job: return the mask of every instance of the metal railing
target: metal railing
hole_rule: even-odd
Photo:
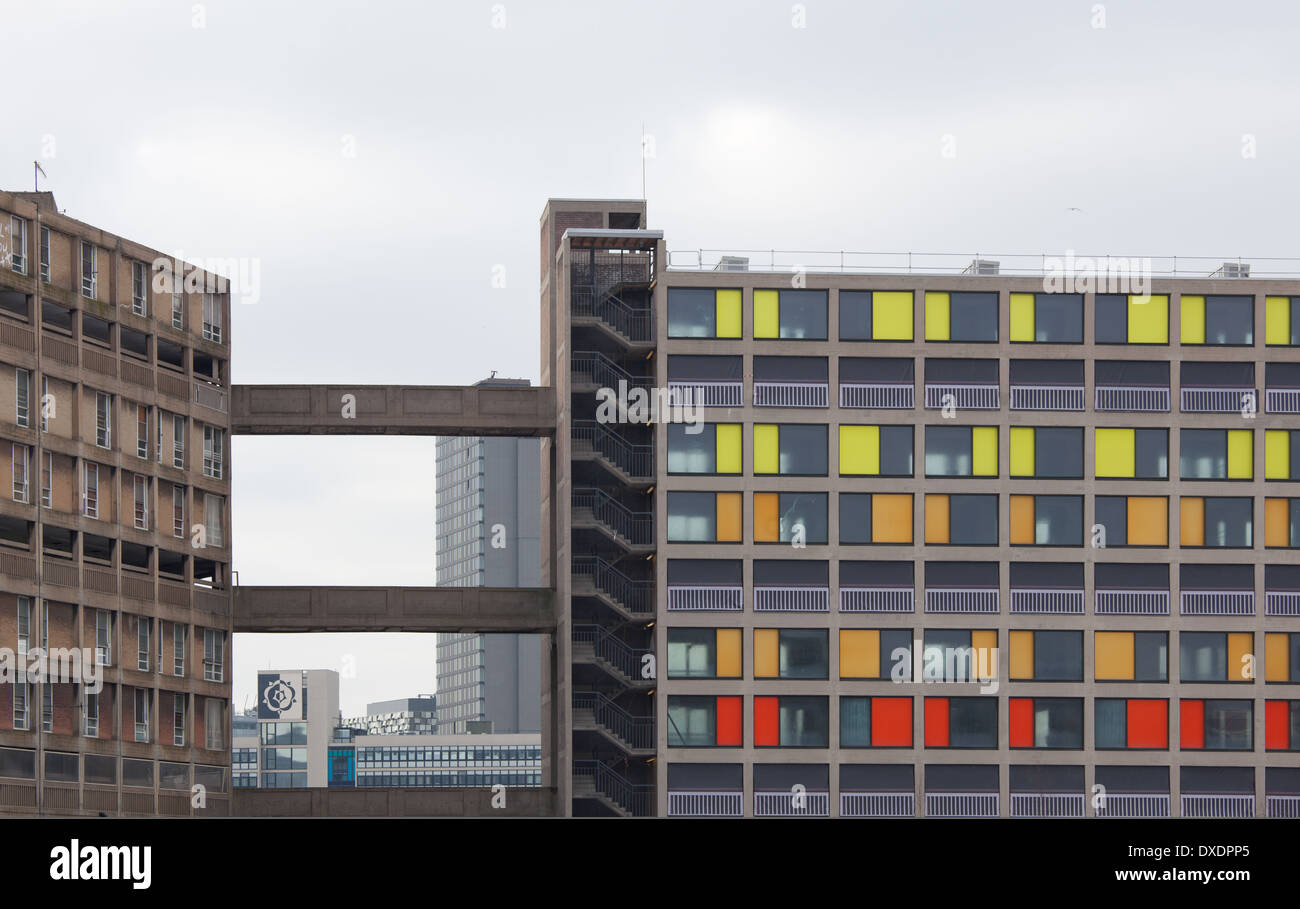
[[[1224,413],[1255,412],[1257,408],[1257,392],[1252,388],[1228,388],[1182,387],[1180,391],[1180,408],[1182,412],[1193,413]]]
[[[915,388],[913,383],[862,383],[841,381],[839,385],[839,407],[845,408],[892,409],[915,409]]]
[[[221,388],[205,382],[194,382],[194,400],[197,404],[225,414],[228,410],[228,401],[227,392]]]
[[[579,420],[573,422],[572,439],[588,442],[600,456],[616,466],[629,477],[638,478],[653,477],[654,449],[652,445],[634,444],[610,429],[607,425],[592,421]]]
[[[655,720],[653,716],[640,716],[634,715],[618,705],[602,693],[594,691],[574,691],[573,696],[573,710],[587,710],[592,712],[595,722],[635,749],[649,749],[654,747]]]
[[[1284,413],[1289,414],[1300,413],[1300,389],[1288,389],[1266,388],[1265,402],[1267,413]]]
[[[1026,793],[1012,792],[1010,796],[1011,803],[1010,816],[1025,818],[1078,818],[1084,816],[1085,797],[1083,793]]]
[[[573,574],[590,578],[595,587],[630,613],[638,615],[649,615],[654,613],[653,581],[630,578],[600,556],[579,556],[571,559],[571,570]]]
[[[1185,590],[1180,592],[1180,614],[1187,615],[1255,615],[1254,591],[1205,591]]]
[[[1266,795],[1267,817],[1273,818],[1300,819],[1300,795]]]
[[[857,613],[911,613],[915,611],[915,600],[914,589],[910,587],[841,587],[839,591],[839,611]]]
[[[654,797],[654,785],[632,783],[604,762],[599,760],[574,760],[573,765],[573,773],[575,777],[590,778],[594,789],[617,804],[632,816],[643,817],[650,816]]]
[[[828,398],[829,384],[825,382],[764,382],[754,381],[753,386],[753,402],[754,406],[828,408]]]
[[[681,585],[683,586],[668,586],[667,611],[743,611],[743,587],[735,586]]]
[[[992,588],[927,588],[925,592],[925,613],[998,613],[1000,609],[1000,590]]]
[[[572,641],[576,644],[590,644],[597,659],[602,660],[613,666],[625,677],[634,682],[641,681],[643,655],[653,652],[649,649],[636,649],[620,639],[601,626],[595,625],[573,625],[572,630]]]
[[[597,520],[633,545],[653,545],[653,512],[635,512],[613,498],[602,490],[594,488],[574,488],[572,495],[572,506],[575,510],[582,508],[590,509]]]
[[[743,817],[743,791],[668,791],[668,817]]]
[[[925,797],[926,817],[967,817],[971,818],[982,817],[999,817],[999,793],[934,793],[926,792]]]
[[[1300,592],[1280,591],[1266,591],[1266,615],[1281,616],[1300,616]]]
[[[1096,817],[1138,818],[1159,817],[1170,817],[1170,796],[1166,794],[1149,794],[1115,793],[1107,790],[1096,810]]]
[[[753,608],[755,612],[828,612],[829,588],[818,586],[754,586],[753,591]]]
[[[572,316],[596,318],[631,342],[653,341],[653,314],[651,309],[631,306],[616,296],[603,296],[592,286],[581,287],[574,286],[571,293]]]
[[[1146,412],[1170,412],[1170,387],[1150,386],[1111,386],[1097,385],[1094,389],[1094,411]]]
[[[1085,406],[1085,388],[1081,385],[1040,385],[1010,384],[1009,406],[1011,410],[1054,411],[1083,411]]]
[[[829,791],[808,791],[800,793],[782,792],[755,792],[753,807],[754,817],[827,817],[829,813]]]
[[[1000,389],[997,384],[983,383],[967,383],[963,384],[926,382],[924,390],[924,409],[941,409],[947,406],[963,409],[980,409],[995,410],[1000,408]]]
[[[670,380],[668,384],[670,393],[671,406],[736,407],[743,406],[743,383],[738,380],[729,382],[682,380]]]
[[[1168,615],[1170,593],[1166,590],[1106,590],[1099,589],[1095,591],[1094,614],[1131,615]]]
[[[655,379],[653,375],[634,375],[600,352],[582,351],[573,351],[570,362],[571,372],[575,380],[580,378],[589,380],[590,384],[611,388],[617,388],[620,381],[626,382],[629,387],[646,386],[653,386]]]
[[[1083,614],[1085,610],[1084,601],[1086,593],[1082,590],[1011,588],[1009,613],[1036,614]]]
[[[840,795],[840,816],[845,817],[915,817],[915,794],[910,792],[846,792],[842,791]]]
[[[1255,796],[1251,794],[1182,794],[1181,799],[1181,816],[1185,818],[1253,818],[1255,814]]]

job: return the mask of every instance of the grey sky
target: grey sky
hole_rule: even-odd
[[[58,201],[70,215],[159,248],[198,257],[255,257],[261,265],[260,301],[233,313],[234,381],[471,383],[489,372],[538,378],[538,216],[547,196],[640,197],[640,122],[654,141],[647,172],[650,226],[665,229],[670,248],[755,248],[1268,256],[1293,254],[1300,124],[1294,113],[1300,77],[1300,7],[1291,2],[1106,2],[1102,29],[1092,2],[808,2],[802,29],[789,2],[504,2],[505,28],[494,28],[493,2],[208,3],[174,2],[0,2],[9,78],[0,146],[0,180],[6,188],[30,189],[32,159],[40,157]],[[244,583],[433,583],[433,440],[236,439],[233,450],[235,567]],[[235,702],[242,705],[255,666],[337,668],[344,652],[357,657],[357,678],[343,683],[343,711],[433,688],[432,638],[300,641],[240,637],[236,650]],[[492,287],[493,267],[504,266],[506,288]],[[1257,155],[1242,157],[1247,134]]]

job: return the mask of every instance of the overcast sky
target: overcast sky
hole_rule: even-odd
[[[260,266],[259,301],[234,310],[233,381],[464,384],[488,374],[538,378],[538,218],[547,197],[641,197],[641,122],[650,138],[646,175],[650,227],[664,229],[669,249],[730,248],[1220,256],[1294,255],[1300,133],[1300,3],[1280,2],[850,2],[412,2],[149,2],[0,0],[8,88],[0,128],[0,186],[29,190],[36,158],[66,213],[142,243],[191,257],[248,257]],[[433,584],[433,439],[237,439],[233,447],[234,565],[243,583]],[[235,706],[252,693],[254,668],[340,668],[351,654],[357,677],[343,681],[343,712],[434,689],[433,637],[239,636],[235,651]]]

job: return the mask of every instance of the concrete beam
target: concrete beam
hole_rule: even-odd
[[[548,436],[554,433],[556,418],[555,393],[551,387],[497,386],[420,386],[331,384],[327,385],[232,385],[231,390],[231,432],[237,435],[375,434],[445,436]]]
[[[493,791],[489,788],[375,788],[252,789],[235,789],[232,794],[232,815],[236,817],[273,818],[312,817],[355,818],[368,817],[550,817],[555,815],[555,790],[550,788],[506,788],[503,807],[493,807]]]
[[[235,586],[234,591],[234,631],[248,633],[351,632],[535,633],[555,633],[554,593],[550,588],[289,586]]]

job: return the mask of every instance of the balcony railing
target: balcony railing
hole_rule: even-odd
[[[1266,795],[1267,818],[1300,819],[1300,795]]]
[[[1026,818],[1076,818],[1084,816],[1084,793],[1022,793],[1016,792],[1010,794],[1011,805],[1010,816]]]
[[[1107,790],[1096,811],[1097,817],[1133,818],[1168,817],[1170,813],[1170,796],[1166,794],[1151,794],[1115,793]]]
[[[1254,412],[1258,409],[1256,391],[1252,388],[1227,388],[1183,387],[1180,391],[1180,407],[1182,412],[1193,413],[1233,413]]]
[[[755,406],[824,408],[828,407],[829,383],[801,382],[763,382],[755,381],[753,385],[753,402]]]
[[[691,585],[689,586],[668,586],[667,611],[743,611],[743,586],[713,586]]]
[[[228,409],[228,400],[226,391],[216,386],[202,382],[195,382],[194,387],[194,402],[205,407],[225,414]]]
[[[926,817],[951,817],[956,818],[999,817],[999,793],[933,793],[927,792],[925,795]]]
[[[1181,799],[1181,816],[1185,818],[1253,818],[1255,814],[1255,796],[1251,794],[1182,794]]]
[[[892,409],[913,409],[915,405],[915,389],[913,383],[863,383],[841,382],[839,386],[839,407],[845,408]]]
[[[1056,385],[1037,385],[1011,384],[1009,388],[1010,392],[1010,410],[1048,411],[1084,411],[1085,391],[1084,386]]]
[[[915,602],[914,589],[910,587],[841,587],[839,593],[839,611],[855,613],[911,613],[915,611]]]
[[[1109,386],[1097,385],[1094,390],[1094,411],[1146,412],[1168,412],[1170,408],[1170,389],[1166,386]]]
[[[743,791],[668,791],[668,817],[743,817]]]
[[[925,592],[925,613],[998,613],[1000,609],[1000,590],[992,588],[927,588]]]
[[[926,409],[940,409],[950,406],[960,409],[978,409],[995,410],[1000,408],[1000,387],[996,384],[977,383],[979,384],[925,383],[924,397]]]
[[[653,477],[653,446],[632,443],[604,424],[591,421],[574,421],[572,436],[574,440],[586,442],[602,457],[619,468],[627,476],[635,478]]]
[[[1013,588],[1010,592],[1010,612],[1026,614],[1081,614],[1085,612],[1084,603],[1085,595],[1083,590],[1044,589]]]
[[[1205,591],[1185,590],[1180,592],[1180,613],[1184,615],[1255,615],[1254,591]]]
[[[653,541],[653,512],[635,512],[616,500],[600,489],[592,488],[574,488],[572,495],[572,506],[575,510],[583,508],[590,509],[597,520],[634,545],[652,545]]]
[[[628,612],[639,615],[648,615],[654,612],[653,592],[654,586],[653,581],[630,578],[607,561],[597,556],[582,556],[571,559],[571,571],[575,575],[588,577],[596,588],[624,607]]]
[[[829,587],[807,586],[755,586],[753,592],[754,596],[753,607],[755,612],[828,612]]]
[[[620,639],[601,626],[593,625],[575,625],[572,629],[572,639],[575,644],[588,644],[592,646],[594,655],[599,659],[615,667],[623,676],[634,681],[641,680],[644,655],[653,652],[648,649],[636,649]]]
[[[1266,615],[1281,616],[1300,616],[1300,592],[1284,591],[1266,591]]]
[[[845,817],[915,817],[915,795],[910,792],[846,792],[842,791],[840,795],[840,816]]]
[[[808,791],[800,793],[783,792],[754,792],[754,817],[827,817],[829,813],[829,793],[825,791]]]
[[[1271,413],[1278,413],[1291,414],[1300,413],[1300,389],[1266,388],[1266,412]]]
[[[715,381],[669,380],[670,402],[673,406],[738,407],[743,405],[743,386],[741,381],[723,382]]]
[[[1108,590],[1097,589],[1095,593],[1094,614],[1139,615],[1168,615],[1170,593],[1166,590]]]

